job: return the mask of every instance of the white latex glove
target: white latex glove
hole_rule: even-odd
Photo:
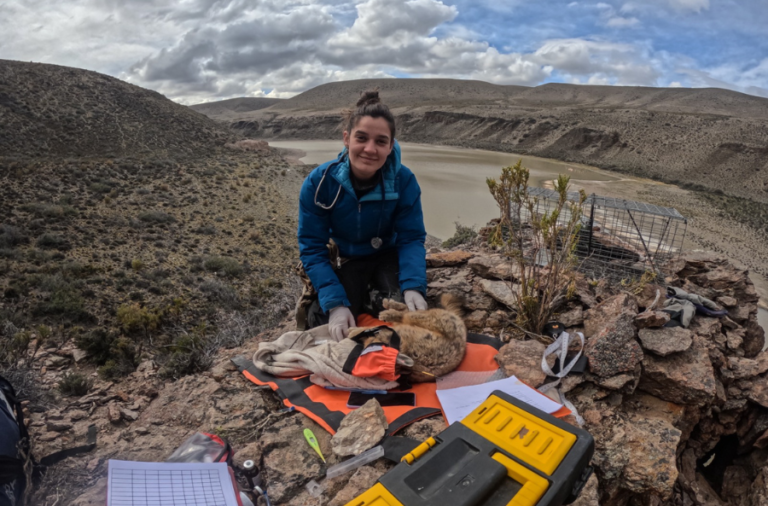
[[[421,310],[426,310],[428,307],[426,302],[421,293],[415,290],[406,290],[403,295],[404,295],[404,301],[410,311]]]
[[[354,317],[349,308],[345,306],[338,306],[338,307],[331,309],[329,317],[329,330],[332,337],[337,342],[347,337],[349,332],[350,327],[354,327],[356,324]]]

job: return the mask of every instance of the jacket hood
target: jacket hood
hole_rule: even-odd
[[[401,150],[398,142],[395,139],[393,147],[384,164],[381,169],[385,192],[388,200],[397,198],[397,193],[395,187],[395,182],[397,175],[401,168]],[[345,147],[339,154],[338,159],[331,163],[335,164],[331,173],[334,178],[348,191],[354,195],[354,189],[350,177],[350,167],[349,162],[348,149]],[[364,196],[362,200],[376,199],[374,191],[371,196],[371,194]]]

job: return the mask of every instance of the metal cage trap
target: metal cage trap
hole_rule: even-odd
[[[583,206],[578,242],[576,246],[576,254],[579,259],[579,271],[596,279],[604,277],[617,280],[638,278],[649,270],[663,276],[663,264],[681,254],[688,221],[676,209],[592,194],[588,196]],[[528,188],[529,195],[535,199],[534,211],[539,217],[552,211],[559,200],[559,194],[553,190],[542,188]],[[520,209],[523,223],[532,219],[527,209]],[[580,197],[577,192],[568,192],[568,201],[578,202]],[[558,221],[568,221],[567,213],[563,213]]]

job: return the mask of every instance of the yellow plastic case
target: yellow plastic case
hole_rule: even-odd
[[[400,464],[383,476],[376,485],[353,500],[346,506],[559,506],[575,499],[592,471],[588,465],[594,450],[594,442],[589,434],[502,392],[496,391],[484,402],[461,422],[454,423],[439,435],[426,441],[401,458]]]

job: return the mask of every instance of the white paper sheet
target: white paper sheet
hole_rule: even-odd
[[[109,460],[109,470],[107,506],[238,506],[233,483],[227,467],[226,463],[164,463]]]
[[[550,414],[559,409],[563,406],[520,381],[514,375],[512,377],[477,385],[441,390],[437,390],[437,395],[439,399],[448,424],[461,420],[469,414],[483,402],[484,402],[493,391],[499,390]]]

